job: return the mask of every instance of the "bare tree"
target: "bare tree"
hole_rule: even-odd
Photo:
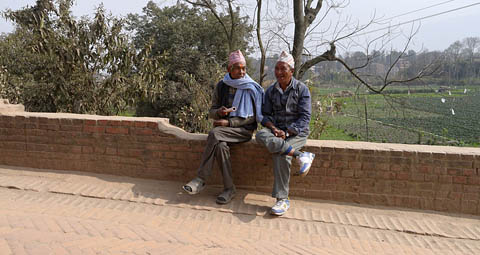
[[[391,63],[383,77],[375,77],[375,87],[372,83],[372,78],[364,78],[369,75],[362,72],[369,66],[371,62],[376,56],[375,52],[382,50],[392,39],[394,33],[392,27],[378,36],[364,43],[357,42],[355,37],[370,33],[365,30],[375,25],[389,25],[384,20],[378,19],[374,16],[365,24],[360,24],[349,17],[343,21],[338,20],[336,24],[325,18],[333,11],[340,12],[349,4],[349,0],[316,0],[268,1],[256,0],[255,17],[257,38],[261,56],[260,70],[260,83],[262,83],[265,76],[265,62],[269,44],[276,38],[280,44],[286,45],[293,55],[295,62],[295,77],[300,80],[310,68],[324,61],[338,62],[354,77],[362,84],[375,93],[380,93],[390,84],[407,82],[421,78],[432,73],[432,66],[428,65],[414,76],[403,79],[391,79],[392,72],[408,51],[411,40],[416,32],[412,25],[412,31],[406,37],[405,47]],[[235,20],[234,9],[239,10],[239,4],[233,0],[222,1],[216,0],[184,0],[189,3],[209,10],[215,15],[230,41],[228,45],[234,46]],[[343,59],[337,52],[339,47],[345,50],[353,46],[362,47],[366,53],[364,63],[357,66],[352,66]],[[229,27],[219,16],[217,8],[223,4],[232,19]],[[293,8],[293,22],[287,15]],[[275,4],[275,11],[268,7],[271,3]],[[263,4],[267,4],[267,8],[263,9]],[[369,51],[374,48],[372,55]],[[311,51],[318,52],[320,48],[320,54]]]

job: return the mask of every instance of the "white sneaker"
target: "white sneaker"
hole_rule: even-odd
[[[307,175],[309,171],[312,164],[314,157],[315,159],[315,154],[308,152],[303,152],[299,157],[300,163],[301,161],[301,166],[299,172],[296,174],[301,176],[303,176],[302,177]]]
[[[290,206],[290,202],[289,199],[281,199],[276,202],[276,203],[271,209],[271,214],[275,215],[280,216],[286,213]]]

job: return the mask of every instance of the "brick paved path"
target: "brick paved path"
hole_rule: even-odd
[[[274,200],[265,194],[240,191],[233,202],[225,206],[215,205],[215,195],[220,192],[220,187],[208,187],[201,195],[191,196],[182,193],[178,183],[119,177],[105,175],[5,167],[0,166],[0,254],[220,254],[470,254],[480,254],[480,217],[368,207],[311,200],[292,199],[292,208],[283,218],[269,216],[268,211]]]

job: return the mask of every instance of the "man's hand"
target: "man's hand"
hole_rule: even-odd
[[[286,133],[282,130],[279,129],[275,127],[274,127],[270,130],[272,130],[273,134],[277,137],[281,138],[285,140],[286,138]]]
[[[224,106],[220,107],[217,111],[217,114],[221,117],[223,117],[229,114],[229,112],[230,112],[232,111],[228,111],[230,110]]]
[[[289,129],[288,129],[287,132],[288,132],[288,136],[293,136],[298,134],[293,130]]]
[[[223,126],[228,127],[229,125],[229,121],[225,119],[218,119],[220,120],[215,120],[213,123],[213,124],[215,127],[219,126]]]

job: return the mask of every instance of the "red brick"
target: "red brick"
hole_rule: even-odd
[[[407,182],[403,181],[394,181],[393,183],[392,181],[392,186],[393,188],[397,188],[401,189],[403,188],[407,188]]]
[[[11,150],[15,150],[26,151],[27,149],[27,144],[24,142],[3,142],[1,147],[3,147],[5,149]]]
[[[476,214],[478,206],[478,200],[468,200],[466,201],[462,201],[461,206],[461,212],[463,213],[472,214]]]
[[[417,156],[420,160],[420,158],[423,159],[427,159],[432,158],[432,153],[430,152],[417,152]]]
[[[100,126],[107,126],[108,122],[108,120],[97,120],[97,125]]]
[[[435,159],[445,159],[446,157],[446,153],[432,153],[432,157]]]
[[[458,168],[473,168],[473,161],[448,161],[447,163],[447,167]]]
[[[407,172],[398,172],[400,173],[396,173],[396,179],[401,180],[409,180],[410,178],[410,176],[411,174]]]
[[[480,195],[480,186],[467,185],[463,185],[463,191],[466,193],[479,193]]]
[[[393,171],[397,172],[404,171],[410,171],[410,167],[409,165],[397,164],[390,164],[390,170]]]
[[[146,128],[155,129],[155,130],[158,129],[158,123],[156,122],[147,122],[146,126],[148,127]]]
[[[463,175],[466,176],[475,176],[477,174],[476,171],[477,170],[471,169],[463,169]]]
[[[122,126],[130,127],[134,127],[135,125],[135,121],[131,120],[122,120]]]
[[[162,152],[163,157],[169,159],[174,159],[176,158],[176,154],[175,152],[167,151],[166,152]]]
[[[453,183],[463,184],[467,184],[467,177],[463,176],[453,176]]]
[[[425,209],[431,209],[439,211],[446,211],[447,209],[447,199],[439,198],[435,198],[434,201],[434,208],[422,208]]]
[[[463,194],[460,192],[450,192],[448,196],[449,199],[456,199],[460,200],[462,198]]]
[[[321,149],[322,152],[334,152],[334,148],[332,147],[322,146]]]
[[[335,184],[340,185],[345,185],[346,183],[346,178],[340,177],[336,177],[335,180]]]
[[[92,154],[94,152],[94,148],[90,146],[82,146],[82,153],[87,154]]]
[[[421,165],[417,166],[417,171],[420,173],[429,174],[433,172],[433,167],[428,165]]]
[[[461,159],[461,155],[459,154],[452,154],[448,153],[445,155],[447,160],[459,160]]]
[[[153,130],[151,129],[135,129],[134,133],[136,134],[134,135],[147,136],[153,135]]]
[[[97,120],[92,120],[86,119],[88,120],[84,120],[84,125],[89,126],[96,126],[97,124]]]
[[[104,147],[94,147],[94,153],[98,155],[105,154],[106,150],[106,148]]]
[[[433,183],[421,183],[417,184],[417,189],[422,190],[433,190],[434,188],[434,187]]]
[[[365,176],[365,172],[361,170],[357,169],[355,169],[354,172],[354,176],[355,178],[359,178],[359,179],[364,177]]]
[[[331,200],[332,200],[333,196],[332,195],[332,191],[324,190],[310,190],[308,193],[310,197],[318,199]],[[271,187],[269,191],[270,193],[271,191]]]
[[[143,150],[139,150],[132,149],[128,150],[128,152],[127,156],[134,157],[138,157],[142,156],[144,151]]]
[[[49,122],[48,118],[44,117],[39,117],[38,119],[38,123],[41,124],[48,124],[48,120]]]
[[[134,126],[138,128],[145,128],[147,125],[146,126],[147,122],[139,121],[135,121],[135,125]]]
[[[329,176],[338,176],[339,174],[339,170],[337,169],[333,169],[329,168],[328,170],[327,168],[326,175]]]
[[[342,154],[335,154],[331,156],[331,159],[335,161],[356,161],[357,159],[356,155]]]
[[[88,133],[104,133],[105,131],[105,127],[101,126],[97,126],[87,125],[83,127],[83,132]]]
[[[106,133],[111,134],[128,134],[129,132],[129,128],[121,127],[107,127],[106,129]]]
[[[423,174],[413,173],[412,176],[412,180],[415,181],[425,181],[425,175]]]
[[[60,131],[65,131],[80,132],[84,129],[83,128],[82,126],[64,125],[61,125],[60,127]]]
[[[388,171],[386,172],[377,172],[377,177],[378,179],[393,180],[395,179],[395,173],[393,172]]]
[[[467,183],[470,185],[480,185],[480,177],[471,177],[471,176],[467,178]]]
[[[463,194],[463,200],[474,200],[478,201],[480,198],[480,194],[476,193],[467,193]]]
[[[390,160],[391,163],[396,164],[403,164],[407,165],[411,164],[413,160],[411,158],[397,157],[392,157]]]
[[[452,176],[442,175],[440,176],[439,177],[439,182],[442,183],[452,183],[453,181],[453,180]]]
[[[425,181],[428,182],[437,183],[439,179],[439,176],[437,175],[425,175]]]
[[[58,125],[53,125],[47,124],[49,125],[44,124],[40,124],[39,127],[39,129],[46,130],[51,130],[56,131],[60,130],[60,126]]]
[[[170,149],[171,151],[184,152],[189,152],[191,151],[191,147],[190,146],[174,145],[170,145]],[[242,152],[238,153],[235,155],[242,155]]]
[[[122,121],[118,120],[108,120],[107,123],[108,126],[122,126]]]
[[[438,175],[447,175],[448,171],[446,167],[440,167],[436,166],[438,167],[434,167],[434,173]]]
[[[333,164],[329,161],[324,161],[321,163],[321,167],[326,168],[330,168],[332,165]]]
[[[348,162],[348,168],[351,169],[361,169],[362,163],[360,162]]]
[[[370,171],[375,169],[375,163],[373,162],[362,162],[362,170],[366,170]]]
[[[475,159],[475,155],[471,155],[463,154],[461,156],[461,160],[470,161],[476,160]]]

